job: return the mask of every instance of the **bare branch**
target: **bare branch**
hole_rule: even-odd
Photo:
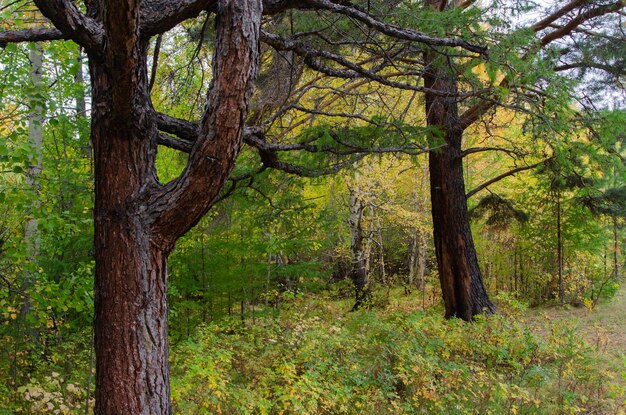
[[[477,153],[491,151],[502,152],[515,156],[519,156],[521,155],[517,152],[513,150],[501,147],[474,147],[476,148],[471,148],[467,149],[462,152],[461,157],[463,158],[469,155]]]
[[[284,39],[277,35],[262,31],[261,40],[277,50],[292,51],[299,55],[304,57],[304,61],[306,65],[315,70],[323,73],[329,76],[347,79],[353,79],[361,77],[365,77],[387,86],[399,89],[410,90],[429,93],[440,96],[451,96],[448,93],[433,89],[425,88],[421,86],[390,80],[388,76],[383,76],[377,73],[351,61],[338,54],[323,50],[316,49],[294,39]],[[321,58],[333,61],[347,69],[340,69],[331,67],[320,62],[314,58]],[[466,93],[458,93],[454,95],[460,99],[484,93],[486,91],[474,91]],[[402,76],[408,76],[408,73],[403,73]]]
[[[152,92],[156,78],[157,72],[157,68],[159,61],[159,57],[161,45],[162,44],[163,34],[159,34],[156,38],[154,50],[153,54],[152,63],[151,75],[150,76],[148,90]]]
[[[204,10],[209,10],[214,11],[217,6],[217,0],[180,0],[176,1],[162,0],[143,0],[140,13],[141,19],[141,31],[143,36],[149,37],[163,33],[171,29],[184,20],[196,17]]]
[[[176,139],[166,134],[159,133],[157,137],[159,146],[161,145],[186,153],[190,153],[194,142],[185,141]]]
[[[15,30],[5,31],[0,31],[0,47],[4,47],[9,43],[36,42],[42,41],[59,40],[69,39],[69,37],[56,28],[34,28],[32,29]]]
[[[157,126],[159,130],[174,135],[187,142],[194,143],[198,138],[200,134],[200,124],[180,119],[161,113],[156,113]]]

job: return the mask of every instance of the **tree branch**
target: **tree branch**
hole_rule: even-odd
[[[572,0],[567,4],[549,15],[532,26],[531,29],[536,32],[543,30],[549,27],[554,22],[568,13],[585,4],[589,1],[587,0]]]
[[[470,198],[477,193],[491,185],[505,178],[513,175],[520,172],[533,169],[546,162],[548,160],[543,160],[543,161],[535,163],[531,165],[519,167],[511,170],[491,179],[476,187],[466,194],[466,199]]]
[[[200,127],[200,133],[192,147],[187,166],[181,175],[158,191],[150,190],[145,193],[153,222],[154,234],[166,251],[172,249],[177,238],[191,228],[213,204],[233,168],[241,145],[248,106],[259,64],[259,37],[262,9],[261,0],[219,0],[217,24],[217,37],[213,63],[213,77],[207,98],[207,106]],[[181,127],[189,127],[189,123],[169,123],[175,125],[177,131],[187,131]]]
[[[307,0],[306,2],[308,7],[314,7],[317,9],[324,9],[350,17],[381,33],[394,38],[418,42],[432,46],[437,46],[460,47],[469,51],[483,55],[487,53],[487,48],[473,44],[461,39],[451,38],[437,38],[411,29],[403,28],[394,25],[380,20],[352,4],[345,1],[338,3],[328,0]]]
[[[281,51],[292,51],[304,58],[304,63],[310,68],[325,74],[329,76],[346,79],[353,79],[361,77],[368,78],[383,85],[399,89],[410,90],[430,93],[434,95],[448,96],[451,94],[444,92],[424,87],[390,80],[388,77],[377,74],[374,70],[367,69],[360,65],[350,61],[341,55],[324,50],[316,49],[294,39],[285,39],[277,35],[262,31],[261,36],[261,40],[275,49]],[[339,69],[323,64],[314,58],[321,58],[331,60],[347,69]],[[473,92],[454,95],[460,99],[479,94],[485,91],[473,91]]]
[[[546,46],[550,43],[567,35],[573,31],[582,24],[592,19],[612,12],[616,12],[625,7],[623,0],[621,0],[611,4],[597,7],[580,14],[568,23],[549,33],[542,37],[539,42],[540,49]],[[465,129],[476,122],[482,115],[494,107],[501,101],[493,95],[490,99],[486,99],[467,109],[460,117],[461,128]],[[530,27],[536,32],[538,32],[550,26],[554,21],[581,6],[587,4],[587,1],[573,0],[544,19]],[[500,82],[499,87],[504,88],[508,88],[511,81],[510,76],[506,75]]]
[[[191,153],[192,148],[193,146],[193,142],[185,141],[174,138],[166,134],[159,133],[157,137],[158,143],[160,145],[180,151],[186,153]]]
[[[469,155],[481,152],[494,151],[499,152],[503,152],[508,154],[510,155],[519,156],[521,155],[517,152],[513,150],[505,148],[499,147],[473,147],[475,148],[471,148],[464,150],[461,154],[461,158],[463,158]]]
[[[184,20],[196,17],[204,10],[216,11],[218,0],[179,0],[175,1],[167,0],[143,0],[140,11],[141,21],[141,30],[142,36],[148,37],[160,34],[168,31]]]
[[[69,0],[33,0],[41,13],[53,23],[55,27],[68,37],[91,53],[101,53],[104,45],[104,28],[95,20],[82,14],[75,4]]]
[[[591,19],[614,12],[618,11],[626,6],[623,0],[616,1],[617,2],[597,7],[580,14],[568,23],[549,33],[542,37],[540,41],[541,46],[544,46],[569,34],[582,24]]]
[[[4,31],[0,31],[0,47],[3,48],[9,43],[34,42],[56,40],[65,40],[70,38],[58,29],[52,28],[34,28],[32,29],[14,30]]]
[[[157,124],[157,128],[162,131],[176,136],[183,140],[193,144],[198,138],[201,132],[200,125],[197,123],[176,118],[163,113],[155,112]]]

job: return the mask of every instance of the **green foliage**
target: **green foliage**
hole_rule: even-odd
[[[362,312],[339,315],[325,302],[324,309],[311,310],[301,301],[289,315],[283,314],[280,320],[264,320],[256,326],[241,326],[240,322],[228,319],[202,329],[176,349],[172,366],[172,395],[176,411],[182,414],[208,413],[269,414],[297,413],[302,414],[500,414],[504,413],[535,414],[574,413],[615,408],[604,373],[595,364],[597,357],[572,328],[562,324],[549,325],[546,329],[550,333],[545,339],[537,335],[520,319],[513,320],[505,316],[482,318],[470,325],[457,320],[447,321],[432,313],[380,312]]]
[[[490,194],[479,201],[477,205],[470,210],[470,216],[479,218],[489,214],[486,220],[486,224],[489,226],[505,226],[514,220],[523,223],[529,220],[528,214],[521,210],[515,208],[512,201],[503,198],[495,194]]]

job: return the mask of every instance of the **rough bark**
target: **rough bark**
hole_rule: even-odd
[[[462,161],[462,139],[463,133],[458,114],[456,75],[452,66],[449,62],[431,52],[426,52],[427,67],[424,77],[424,86],[447,94],[434,94],[426,93],[425,103],[428,126],[436,128],[441,135],[435,138],[444,140],[443,145],[429,152],[429,164],[434,243],[442,292],[445,306],[445,314],[447,318],[456,317],[469,321],[476,315],[485,312],[494,313],[495,309],[485,290],[470,228]]]
[[[90,66],[93,96],[92,115],[92,135],[95,169],[95,249],[96,253],[95,300],[96,403],[95,414],[170,414],[167,330],[167,257],[178,238],[193,226],[210,207],[232,168],[241,143],[247,106],[258,64],[258,36],[261,10],[259,1],[220,1],[214,75],[208,98],[209,103],[199,136],[192,149],[188,166],[179,178],[166,186],[160,184],[156,176],[155,161],[158,135],[156,115],[151,107],[147,69],[148,40],[139,31],[139,5],[131,1],[106,2],[98,11],[109,42],[101,56],[90,52]]]

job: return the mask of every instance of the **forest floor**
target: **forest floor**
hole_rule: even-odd
[[[606,357],[609,367],[612,362],[618,362],[623,359],[626,361],[626,284],[622,281],[622,287],[612,299],[602,302],[591,310],[585,307],[555,307],[536,309],[531,309],[527,314],[529,324],[537,334],[545,334],[546,322],[566,322],[577,330],[588,344],[595,347],[598,352]],[[621,380],[621,384],[626,384],[626,379],[622,376],[616,376],[617,381]]]

